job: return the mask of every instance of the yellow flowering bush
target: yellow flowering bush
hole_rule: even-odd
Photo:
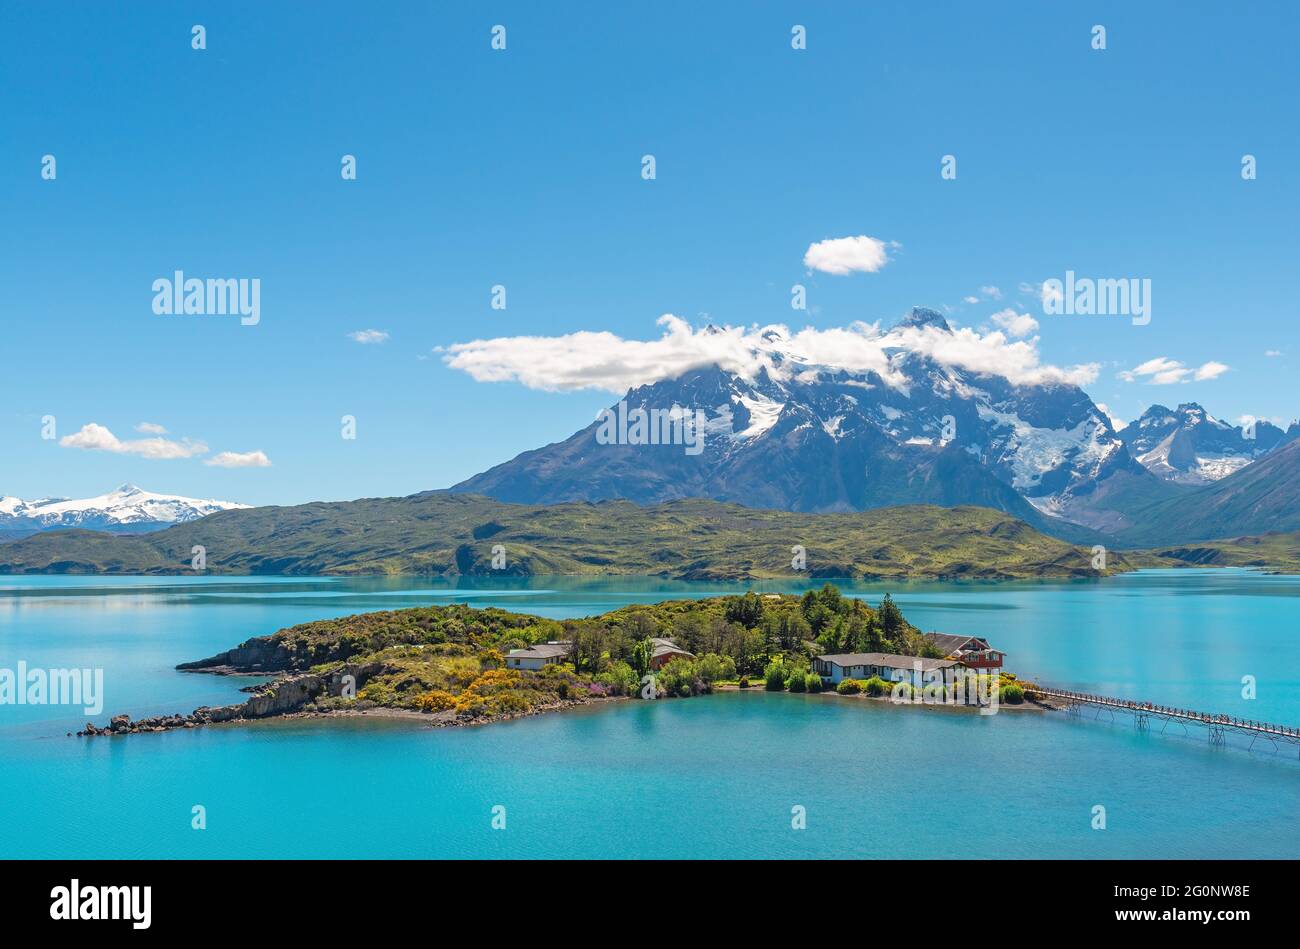
[[[424,712],[437,712],[452,708],[456,705],[456,698],[446,691],[440,690],[433,690],[417,697],[413,703],[416,708]]]

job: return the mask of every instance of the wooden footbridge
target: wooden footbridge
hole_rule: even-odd
[[[1044,686],[1025,684],[1026,697],[1053,699],[1063,703],[1070,714],[1081,715],[1086,709],[1096,709],[1095,719],[1108,712],[1112,722],[1116,712],[1134,715],[1134,728],[1149,732],[1153,721],[1162,721],[1161,734],[1172,724],[1178,724],[1189,734],[1188,726],[1205,727],[1210,745],[1223,746],[1230,731],[1251,737],[1248,751],[1261,741],[1269,743],[1275,753],[1283,744],[1296,747],[1300,756],[1300,728],[1137,701],[1116,698]]]

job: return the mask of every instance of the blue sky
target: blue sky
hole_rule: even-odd
[[[154,491],[266,504],[390,495],[446,486],[524,450],[568,436],[614,399],[604,390],[541,392],[517,383],[484,383],[448,366],[437,348],[487,337],[557,336],[587,329],[656,340],[665,312],[701,324],[841,327],[858,320],[890,324],[914,303],[949,309],[956,323],[979,328],[1005,308],[1033,316],[1043,363],[1100,366],[1088,393],[1127,420],[1153,402],[1200,401],[1216,416],[1294,417],[1300,196],[1294,3],[1259,3],[1215,14],[1172,3],[804,3],[688,4],[133,4],[125,15],[102,5],[8,4],[0,15],[0,320],[0,494],[92,496],[128,480]],[[1083,275],[1151,279],[1152,320],[1045,316],[1032,287],[1069,269]],[[192,276],[261,279],[261,321],[154,315],[152,281],[180,269]],[[47,414],[63,438],[94,422],[124,441],[154,437],[202,442],[209,451],[172,459],[73,447],[39,437]],[[883,268],[841,276],[808,270],[803,258],[811,243],[860,234],[895,243]],[[1229,366],[1212,378],[1162,385],[1118,375],[1155,359]],[[261,451],[270,466],[206,465],[223,452]],[[810,310],[791,310],[789,287],[807,285]],[[790,49],[791,25],[807,26],[807,50]],[[348,333],[382,329],[384,343],[357,344]],[[342,155],[357,156],[357,181],[341,180]],[[207,27],[207,50],[191,50],[191,25]],[[492,25],[506,25],[507,50],[490,49]],[[1242,181],[1242,155],[1257,156],[1258,179]],[[1106,25],[1107,50],[1090,48],[1092,25]],[[940,178],[942,155],[956,155],[957,179]],[[494,284],[507,287],[507,310],[489,307]],[[342,415],[357,417],[357,439],[340,438]],[[656,156],[656,180],[641,179],[641,155]],[[57,179],[41,179],[43,155],[56,156]],[[134,431],[141,422],[166,428],[166,436]]]

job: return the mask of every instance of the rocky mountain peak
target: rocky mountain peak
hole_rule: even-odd
[[[951,328],[943,315],[934,309],[920,306],[914,306],[908,315],[904,317],[896,324],[894,328],[903,328],[910,327],[914,328],[933,327],[946,332],[951,332]]]

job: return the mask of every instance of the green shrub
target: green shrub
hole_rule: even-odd
[[[863,684],[860,680],[852,679],[843,679],[837,684],[836,689],[837,693],[843,695],[852,695],[862,693]]]
[[[935,681],[925,684],[921,691],[924,701],[934,703],[945,703],[951,701],[955,698],[955,684]]]
[[[686,697],[699,692],[711,691],[711,685],[700,676],[697,661],[677,656],[664,665],[659,671],[657,677],[658,685],[670,695]]]
[[[732,658],[714,653],[708,653],[701,656],[696,660],[695,667],[696,674],[701,680],[710,685],[716,681],[732,679],[736,673],[736,664]]]
[[[765,690],[770,691],[784,691],[786,683],[786,670],[783,664],[778,660],[769,664],[764,670]]]
[[[489,708],[492,713],[512,713],[525,712],[531,710],[532,704],[526,696],[515,692],[503,692],[495,697]]]
[[[371,702],[382,705],[395,704],[396,700],[396,692],[384,681],[372,680],[357,693],[357,699]]]
[[[811,670],[811,665],[807,658],[802,656],[788,657],[784,662],[785,673],[787,681],[794,676],[805,677]]]
[[[806,680],[804,675],[796,673],[790,676],[787,682],[787,687],[790,692],[795,693],[802,693],[806,691]]]
[[[913,699],[915,691],[914,687],[908,682],[899,682],[893,684],[889,691],[891,699],[899,701],[909,701]]]
[[[631,695],[638,691],[639,681],[633,669],[627,662],[617,661],[612,664],[609,669],[594,677],[594,681],[607,687],[611,695]]]
[[[822,681],[820,676],[814,673],[808,673],[805,677],[805,687],[807,692],[812,693],[820,693],[822,690]]]
[[[743,676],[739,678],[738,687],[741,689],[746,689],[750,687],[750,680],[748,676]]]
[[[1011,704],[1021,704],[1024,700],[1024,690],[1020,685],[1013,683],[1002,686],[999,690],[999,700],[1004,703]]]
[[[891,690],[892,686],[877,676],[873,676],[864,683],[865,691],[872,696],[880,696]]]

